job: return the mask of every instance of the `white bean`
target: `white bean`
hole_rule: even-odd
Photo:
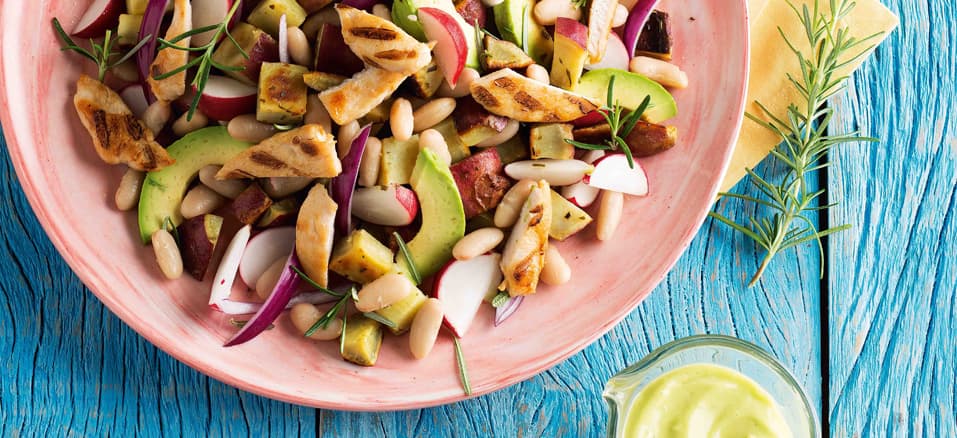
[[[687,74],[674,64],[655,58],[643,56],[638,56],[630,60],[629,67],[629,71],[643,75],[657,82],[666,87],[682,89],[688,87],[688,79]]]
[[[497,146],[513,138],[518,132],[520,128],[520,123],[513,119],[509,119],[505,127],[502,131],[476,144],[475,146],[484,148],[489,147]]]
[[[551,186],[565,186],[581,181],[584,176],[594,170],[594,166],[579,160],[570,159],[566,160],[552,159],[539,159],[514,162],[507,165],[504,170],[508,176],[514,179],[546,180]]]
[[[470,84],[481,76],[481,74],[477,70],[465,67],[462,71],[454,88],[449,86],[449,84],[444,80],[442,81],[436,94],[441,97],[447,97],[458,98],[470,95]]]
[[[466,235],[455,244],[452,251],[453,257],[457,260],[467,260],[489,252],[499,245],[504,238],[504,234],[500,229],[492,227],[488,227],[476,230]]]
[[[256,281],[255,288],[256,296],[265,301],[268,298],[275,287],[282,273],[288,257],[284,256],[278,259],[263,272]]]
[[[180,207],[180,211],[183,217],[188,219],[205,214],[211,213],[225,203],[225,198],[221,196],[216,192],[204,185],[200,184],[189,190],[182,200]]]
[[[172,125],[172,130],[174,134],[180,137],[204,127],[208,125],[209,121],[208,117],[201,111],[197,109],[193,114],[192,118],[188,120],[188,112],[181,115]]]
[[[439,123],[450,115],[455,110],[456,102],[454,98],[438,98],[430,101],[415,110],[413,114],[413,132],[419,132],[432,127]]]
[[[414,292],[415,287],[408,278],[402,275],[394,273],[390,273],[382,276],[371,282],[364,285],[358,293],[358,299],[355,304],[357,309],[362,312],[370,312],[375,311],[390,305],[403,299]]]
[[[141,171],[130,168],[124,174],[117,188],[114,198],[115,203],[118,209],[122,211],[127,211],[131,210],[137,206],[142,185],[145,178],[145,173]]]
[[[294,63],[301,65],[308,66],[312,65],[312,58],[311,49],[306,34],[298,27],[287,27],[287,37],[288,51]]]
[[[183,274],[183,264],[181,255],[174,238],[167,230],[161,228],[155,231],[151,236],[151,240],[155,256],[159,267],[166,278],[171,279],[177,279]]]
[[[314,178],[308,177],[272,177],[261,181],[260,184],[263,190],[272,198],[276,199],[285,197],[301,190],[310,185],[314,180]]]
[[[495,213],[493,220],[495,226],[499,228],[507,228],[512,226],[517,220],[520,214],[522,205],[524,204],[536,182],[529,179],[525,179],[517,182],[508,190],[497,207]]]
[[[348,153],[351,148],[352,143],[361,130],[357,120],[354,120],[340,127],[337,138],[337,152],[340,159],[344,158]]]
[[[331,133],[331,119],[325,107],[318,98],[318,94],[310,94],[307,99],[307,109],[304,118],[304,123],[309,124],[319,124],[326,133]]]
[[[391,12],[390,7],[380,3],[378,3],[373,6],[372,10],[372,14],[373,14],[387,21],[392,21]]]
[[[596,238],[601,241],[609,240],[613,235],[618,226],[622,215],[623,203],[623,193],[603,190],[600,202],[598,214],[596,220]]]
[[[535,19],[539,24],[548,26],[555,24],[557,18],[562,17],[569,18],[577,21],[581,19],[582,13],[581,8],[577,7],[569,0],[542,0],[536,4],[533,10],[533,15]]]
[[[414,318],[410,329],[409,340],[410,350],[413,356],[417,359],[423,359],[429,354],[433,347],[438,335],[444,315],[444,311],[442,307],[442,303],[436,298],[429,298],[420,308]]]
[[[381,161],[382,147],[381,141],[375,137],[369,137],[363,152],[358,171],[358,184],[363,187],[372,187],[376,185],[378,179]]]
[[[544,67],[538,64],[532,64],[526,68],[526,72],[525,73],[526,77],[545,84],[550,84],[550,78],[548,70]]]
[[[259,122],[254,114],[246,114],[235,117],[228,122],[227,129],[230,136],[237,140],[253,143],[258,143],[272,136],[276,132],[276,128],[271,124]]]
[[[234,199],[246,189],[247,184],[244,180],[238,179],[230,179],[218,180],[215,176],[223,166],[209,165],[201,168],[198,174],[200,181],[207,187],[219,194],[230,199]]]
[[[304,335],[323,315],[314,304],[307,303],[298,303],[291,308],[290,313],[290,319],[296,329]],[[342,331],[342,322],[341,318],[333,318],[325,328],[320,327],[309,336],[310,339],[323,341],[327,341],[337,339],[340,335]]]
[[[413,135],[414,121],[413,109],[410,101],[404,98],[397,98],[393,103],[390,110],[390,127],[394,138],[399,141],[407,141]]]
[[[540,279],[546,284],[551,285],[560,285],[568,282],[571,277],[571,269],[564,259],[555,245],[549,245],[546,250],[544,265],[542,270]]]
[[[443,136],[437,131],[433,129],[427,129],[421,132],[419,138],[419,145],[420,149],[428,149],[435,153],[439,160],[446,165],[451,165],[451,156],[446,142]]]
[[[489,8],[491,8],[500,4],[504,2],[504,0],[482,0],[483,5]]]
[[[629,12],[626,6],[619,3],[616,8],[612,22],[612,27],[615,28],[622,26],[626,23]]]
[[[154,134],[158,134],[165,126],[171,116],[171,110],[169,102],[157,101],[149,105],[143,115],[143,121]]]

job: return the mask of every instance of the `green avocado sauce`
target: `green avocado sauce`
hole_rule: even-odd
[[[658,377],[631,399],[630,406],[625,411],[623,436],[639,438],[652,437],[765,438],[792,438],[792,433],[775,400],[758,384],[743,374],[726,367],[708,364],[695,364],[678,368]]]

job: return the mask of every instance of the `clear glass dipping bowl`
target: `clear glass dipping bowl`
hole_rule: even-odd
[[[608,437],[622,436],[626,416],[630,408],[632,398],[651,382],[663,374],[686,365],[699,364],[710,364],[723,366],[738,371],[753,380],[767,391],[779,405],[782,413],[795,438],[817,438],[821,436],[819,423],[815,413],[801,387],[789,372],[775,359],[757,346],[733,337],[718,335],[696,335],[668,343],[654,350],[642,359],[613,376],[606,384],[603,396],[609,406]]]

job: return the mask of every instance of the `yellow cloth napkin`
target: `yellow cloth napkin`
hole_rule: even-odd
[[[779,26],[793,43],[804,42],[803,27],[786,0],[748,0],[750,11],[751,66],[746,111],[755,114],[761,114],[754,102],[759,101],[775,114],[783,117],[789,104],[798,100],[799,96],[786,78],[786,74],[800,75],[799,66],[778,31]],[[746,175],[745,168],[754,168],[781,141],[780,137],[745,117],[727,173],[721,187],[721,191],[727,191]],[[878,44],[898,25],[898,18],[878,0],[857,0],[857,6],[846,19],[853,36],[861,38],[883,31],[882,35],[871,41],[874,46]],[[845,74],[851,74],[869,55],[848,66]],[[800,9],[804,3],[813,6],[814,0],[793,0],[795,6]],[[822,7],[827,7],[829,1],[820,1]]]

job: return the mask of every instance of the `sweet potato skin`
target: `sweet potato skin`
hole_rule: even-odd
[[[505,176],[501,160],[496,148],[488,148],[461,161],[451,166],[450,170],[460,193],[467,218],[471,218],[494,208],[498,205],[511,184],[509,179]]]
[[[257,183],[252,183],[229,205],[229,210],[240,222],[250,225],[254,224],[270,207],[273,203],[272,199],[265,193]]]

